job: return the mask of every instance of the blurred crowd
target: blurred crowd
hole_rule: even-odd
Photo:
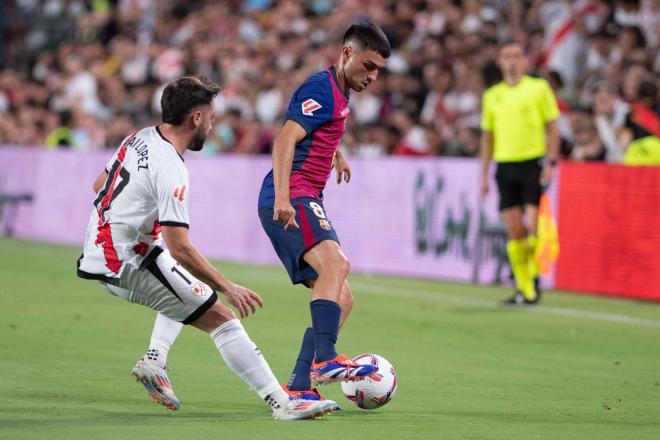
[[[547,78],[555,92],[561,109],[562,154],[569,159],[621,161],[634,132],[626,129],[633,108],[642,106],[652,129],[659,115],[658,85],[660,73],[660,0],[578,1],[514,0],[307,0],[3,0],[0,5],[0,143],[91,150],[116,147],[123,137],[137,128],[159,122],[161,90],[169,80],[187,74],[207,76],[222,85],[222,94],[216,100],[217,120],[204,151],[208,153],[268,153],[293,90],[313,72],[325,69],[337,58],[343,33],[349,24],[368,18],[383,27],[394,49],[386,70],[366,92],[351,95],[351,113],[342,147],[350,154],[367,157],[389,154],[476,156],[479,148],[480,102],[483,91],[501,78],[495,62],[499,42],[512,37],[525,45],[531,74]]]

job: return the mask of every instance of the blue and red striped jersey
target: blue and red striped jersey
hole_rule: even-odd
[[[327,69],[310,76],[294,93],[290,101],[285,118],[301,125],[306,131],[306,136],[296,144],[290,178],[290,198],[309,197],[324,198],[322,193],[331,172],[333,155],[339,145],[345,131],[346,118],[349,112],[348,104],[349,96],[340,89],[335,68],[331,66]],[[264,179],[259,197],[259,207],[270,207],[274,206],[275,196],[273,174],[272,169]]]

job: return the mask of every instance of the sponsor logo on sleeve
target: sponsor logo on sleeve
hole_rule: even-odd
[[[302,104],[302,113],[305,115],[309,116],[313,116],[314,111],[318,110],[319,109],[323,107],[320,104],[314,100],[310,98],[310,99],[305,100]]]
[[[177,199],[182,202],[184,199],[184,197],[186,189],[186,185],[181,185],[183,186],[179,186],[174,189],[174,198]]]

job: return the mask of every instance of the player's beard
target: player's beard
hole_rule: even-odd
[[[200,151],[203,147],[207,136],[201,126],[195,131],[195,132],[188,145],[188,149],[192,151]]]

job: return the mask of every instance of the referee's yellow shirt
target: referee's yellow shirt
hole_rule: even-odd
[[[493,157],[496,162],[519,162],[544,156],[546,151],[545,132],[545,124],[559,117],[559,112],[553,92],[547,82],[543,79],[527,76],[523,76],[520,82],[512,87],[504,82],[494,85],[485,91],[482,100],[482,129],[493,133],[494,140]]]

